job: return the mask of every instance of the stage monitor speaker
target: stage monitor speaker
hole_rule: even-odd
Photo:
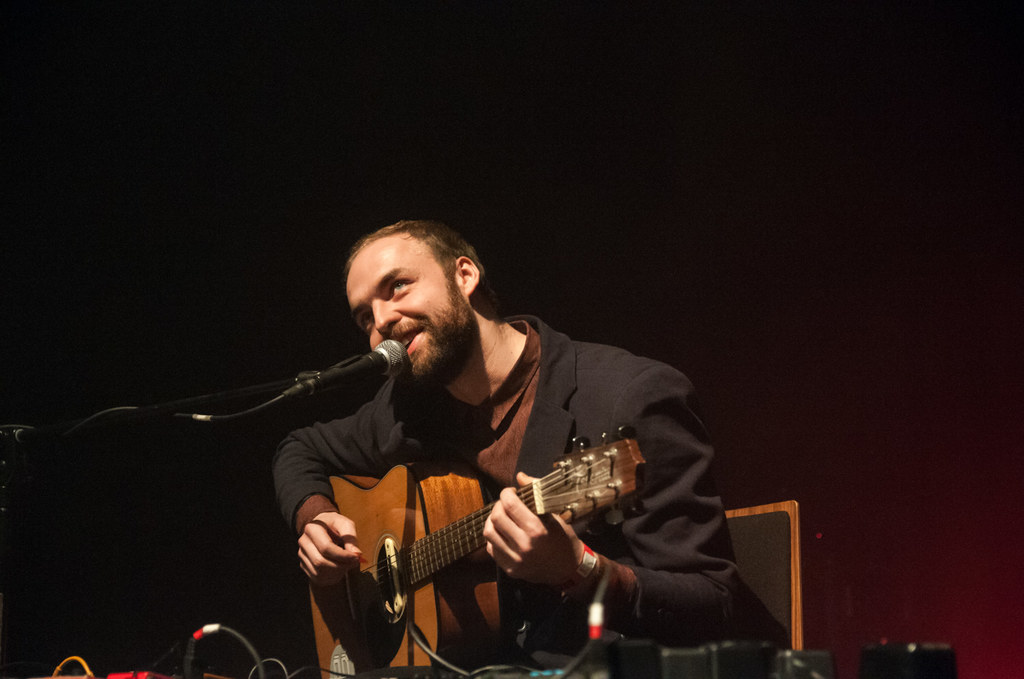
[[[708,644],[695,648],[665,648],[661,650],[661,669],[660,678],[665,679],[769,679],[774,672],[777,649],[773,644],[766,642],[735,641]]]
[[[862,648],[859,672],[859,679],[956,679],[956,664],[954,650],[949,645],[925,643],[921,644],[873,644]]]
[[[660,661],[662,650],[654,641],[643,639],[621,639],[612,643],[608,649],[608,661],[610,666],[612,679],[647,679],[661,676]]]
[[[776,660],[776,678],[781,679],[835,679],[836,674],[833,655],[830,651],[816,650],[797,650],[785,649],[779,651]]]

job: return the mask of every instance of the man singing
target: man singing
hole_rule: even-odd
[[[403,221],[366,235],[353,246],[347,264],[346,289],[352,316],[374,347],[387,338],[405,344],[411,364],[404,373],[385,382],[374,398],[352,416],[294,431],[280,445],[273,464],[278,498],[284,517],[297,530],[300,566],[314,585],[332,586],[366,559],[359,526],[338,512],[327,477],[342,474],[381,477],[396,464],[468,464],[495,501],[483,529],[487,555],[493,560],[499,584],[503,646],[492,662],[530,662],[545,667],[579,651],[587,635],[587,607],[602,577],[608,585],[604,593],[606,637],[648,638],[667,646],[690,646],[731,636],[738,578],[726,532],[722,505],[709,473],[713,450],[695,407],[692,386],[684,375],[667,365],[608,346],[573,341],[533,316],[502,318],[476,252],[457,232],[435,221]],[[645,462],[636,507],[619,523],[592,530],[587,519],[569,524],[559,516],[533,514],[514,491],[532,478],[546,476],[578,435],[595,439],[624,425],[633,429]]]

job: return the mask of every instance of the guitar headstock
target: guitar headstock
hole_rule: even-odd
[[[637,487],[637,469],[644,461],[635,439],[624,439],[615,442],[582,450],[569,454],[554,464],[556,470],[523,489],[525,493],[524,501],[539,514],[550,513],[570,515],[573,521],[605,507],[616,504],[635,491]]]

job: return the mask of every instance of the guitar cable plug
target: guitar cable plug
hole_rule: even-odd
[[[579,668],[601,644],[600,639],[603,631],[604,615],[603,597],[607,588],[611,569],[605,568],[601,574],[601,578],[596,588],[588,609],[588,640],[578,654],[565,666],[561,670],[561,676],[567,677]]]
[[[212,634],[221,632],[229,634],[242,644],[255,661],[258,679],[266,679],[266,673],[261,660],[253,645],[241,634],[235,630],[226,626],[218,624],[207,624],[194,632],[189,639],[183,656],[183,667],[184,679],[196,679],[194,663],[196,643],[203,638]]]

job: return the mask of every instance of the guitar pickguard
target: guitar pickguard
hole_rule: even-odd
[[[404,639],[406,624],[404,607],[396,616],[388,611],[384,593],[378,582],[368,570],[364,572],[350,575],[349,586],[352,604],[362,628],[361,635],[373,667],[386,667],[398,653]]]

